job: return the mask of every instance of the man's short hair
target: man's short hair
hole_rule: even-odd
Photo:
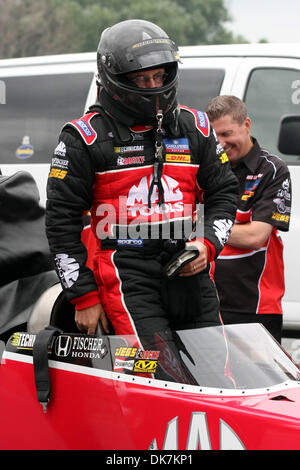
[[[244,122],[248,115],[246,106],[240,99],[235,96],[231,95],[221,95],[212,99],[208,104],[206,108],[206,112],[209,118],[212,122],[226,115],[231,115],[233,120],[239,123],[240,125]]]

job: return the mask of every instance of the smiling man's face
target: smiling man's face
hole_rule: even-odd
[[[253,144],[250,135],[251,121],[248,116],[242,124],[240,124],[234,120],[231,115],[227,114],[211,122],[212,125],[215,130],[218,139],[233,166],[237,164],[239,160],[245,156],[250,150]]]

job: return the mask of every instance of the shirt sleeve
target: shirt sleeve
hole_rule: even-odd
[[[99,302],[98,289],[92,270],[86,265],[87,259],[87,251],[82,239],[81,234],[83,227],[82,216],[84,212],[90,209],[92,201],[92,192],[94,177],[94,169],[90,155],[80,137],[71,129],[66,128],[61,135],[53,156],[47,186],[46,221],[46,232],[55,268],[65,293],[66,299],[75,303],[78,297],[82,304],[87,298],[88,302],[83,306],[91,306]]]

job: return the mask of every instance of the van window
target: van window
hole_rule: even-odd
[[[252,135],[257,138],[261,147],[265,147],[269,152],[274,153],[283,159],[291,162],[300,160],[300,156],[290,156],[281,154],[278,150],[277,145],[281,116],[289,114],[300,114],[300,94],[299,90],[300,80],[300,71],[291,69],[269,68],[262,68],[252,71],[244,99],[248,110],[249,115],[252,119]]]
[[[57,144],[60,131],[64,123],[76,118],[82,116],[90,84],[94,73],[82,73],[51,75],[24,76],[0,78],[5,83],[6,93],[6,105],[0,105],[0,135],[1,147],[0,164],[35,163],[49,163],[54,149]]]
[[[204,111],[209,101],[220,93],[221,88],[225,74],[223,69],[181,69],[179,71],[179,87],[178,91],[179,103],[186,106]]]

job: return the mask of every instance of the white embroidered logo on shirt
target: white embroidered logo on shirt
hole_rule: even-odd
[[[57,156],[65,157],[66,155],[66,144],[65,146],[64,142],[60,141],[58,145],[57,146],[54,151],[54,155],[59,155]]]
[[[58,270],[58,274],[64,287],[69,288],[75,283],[78,278],[79,274],[79,265],[74,258],[70,258],[67,254],[57,254],[55,258],[55,262]]]
[[[230,233],[233,223],[228,219],[222,219],[218,220],[214,220],[213,228],[215,232],[215,234],[219,241],[222,246],[224,246],[227,241],[229,237]]]

